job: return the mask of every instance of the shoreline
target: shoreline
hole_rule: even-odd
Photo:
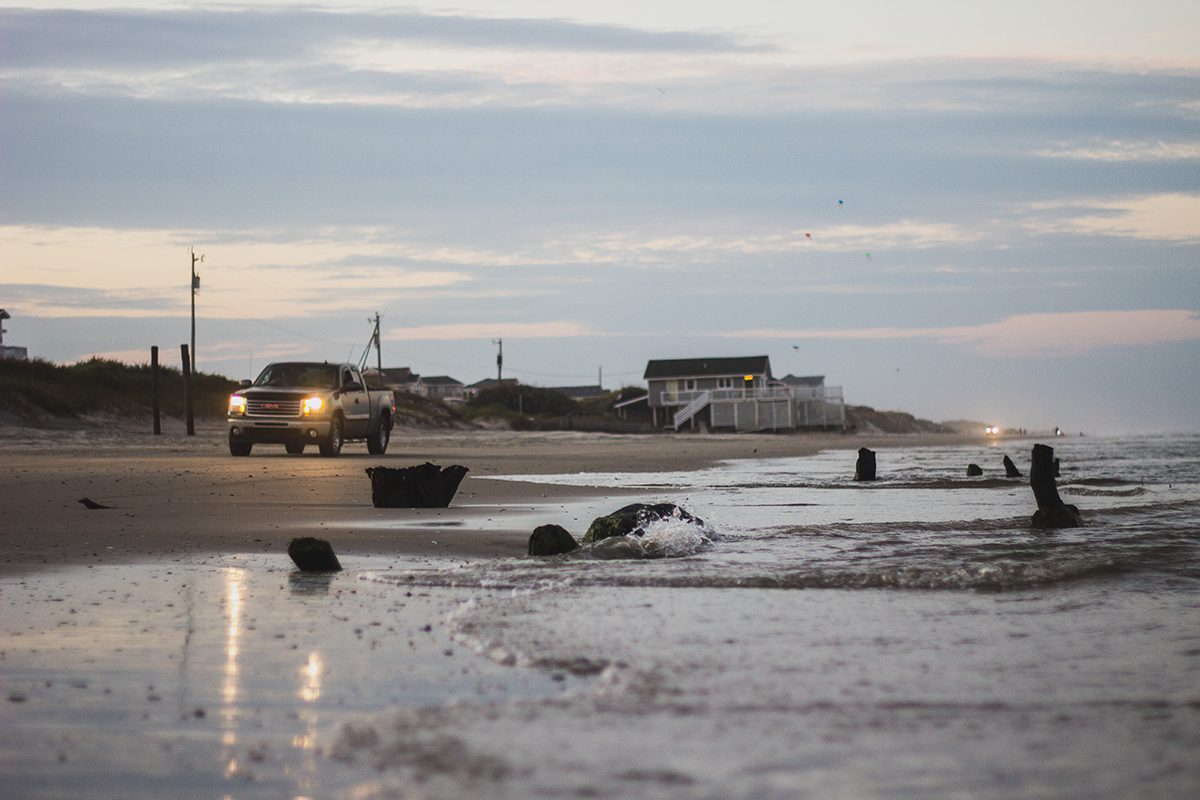
[[[6,468],[0,476],[0,512],[4,519],[0,576],[69,564],[116,564],[210,553],[276,553],[286,559],[287,542],[300,535],[329,539],[336,552],[356,555],[461,558],[523,557],[532,528],[556,515],[606,513],[627,502],[650,499],[645,491],[549,485],[518,480],[521,475],[556,473],[690,471],[737,459],[799,457],[833,449],[847,449],[847,471],[852,473],[856,449],[977,444],[983,437],[950,435],[746,434],[629,435],[559,432],[397,430],[386,456],[369,456],[362,445],[349,445],[340,457],[328,460],[313,452],[287,457],[281,447],[261,446],[248,458],[233,458],[227,451],[223,425],[205,423],[190,438],[166,425],[160,437],[126,424],[72,431],[0,428]],[[407,466],[428,461],[444,466],[460,463],[470,469],[449,509],[374,509],[365,467],[378,465]],[[113,508],[89,511],[77,502],[83,496]],[[579,529],[566,526],[580,537],[590,518]]]

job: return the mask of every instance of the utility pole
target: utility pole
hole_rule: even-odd
[[[498,383],[502,382],[502,370],[503,358],[502,339],[497,339],[492,342],[498,346],[497,365],[497,379]]]
[[[374,323],[373,342],[376,349],[377,357],[377,371],[382,377],[382,366],[380,340],[380,314],[376,311],[374,318]]]
[[[194,247],[189,248],[191,264],[191,328],[190,351],[192,372],[195,372],[195,355],[196,351],[195,342],[195,332],[196,328],[195,319],[195,313],[196,297],[200,284],[200,277],[196,271],[196,263],[204,261],[204,254],[197,256],[194,251]]]

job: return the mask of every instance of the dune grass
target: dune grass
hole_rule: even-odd
[[[93,359],[68,365],[58,365],[42,360],[20,361],[0,360],[0,411],[30,421],[53,417],[82,417],[98,414],[112,414],[126,416],[150,415],[153,403],[152,372],[149,365],[130,365],[103,359]],[[219,375],[197,373],[193,378],[193,408],[197,418],[218,418],[224,416],[229,393],[238,387],[236,382]],[[159,391],[161,414],[181,418],[185,413],[185,394],[182,374],[179,369],[159,367]]]

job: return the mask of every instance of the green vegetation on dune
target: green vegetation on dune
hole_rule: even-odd
[[[617,418],[613,408],[626,389],[581,401],[574,400],[557,390],[520,384],[506,384],[481,391],[464,406],[465,418],[481,424],[501,423],[515,430],[566,430],[620,433],[651,432],[645,424],[625,421]]]
[[[77,418],[100,414],[150,417],[153,405],[152,372],[149,365],[129,365],[105,359],[93,359],[69,365],[57,365],[41,360],[22,361],[0,360],[0,412],[33,423],[50,418]],[[237,383],[223,376],[198,373],[193,376],[193,409],[197,418],[219,418],[225,415],[229,393],[237,388]],[[159,374],[160,411],[164,416],[181,417],[185,414],[185,394],[182,372],[178,369],[161,367]]]
[[[865,406],[847,405],[846,410],[846,423],[848,428],[857,432],[906,433],[951,433],[956,432],[945,425],[918,418],[906,412],[894,411],[881,411]]]

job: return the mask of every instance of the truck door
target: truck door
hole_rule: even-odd
[[[342,405],[345,424],[345,437],[350,438],[361,438],[366,436],[370,423],[370,407],[369,398],[361,375],[355,370],[349,367],[343,367],[341,380],[342,394]]]

